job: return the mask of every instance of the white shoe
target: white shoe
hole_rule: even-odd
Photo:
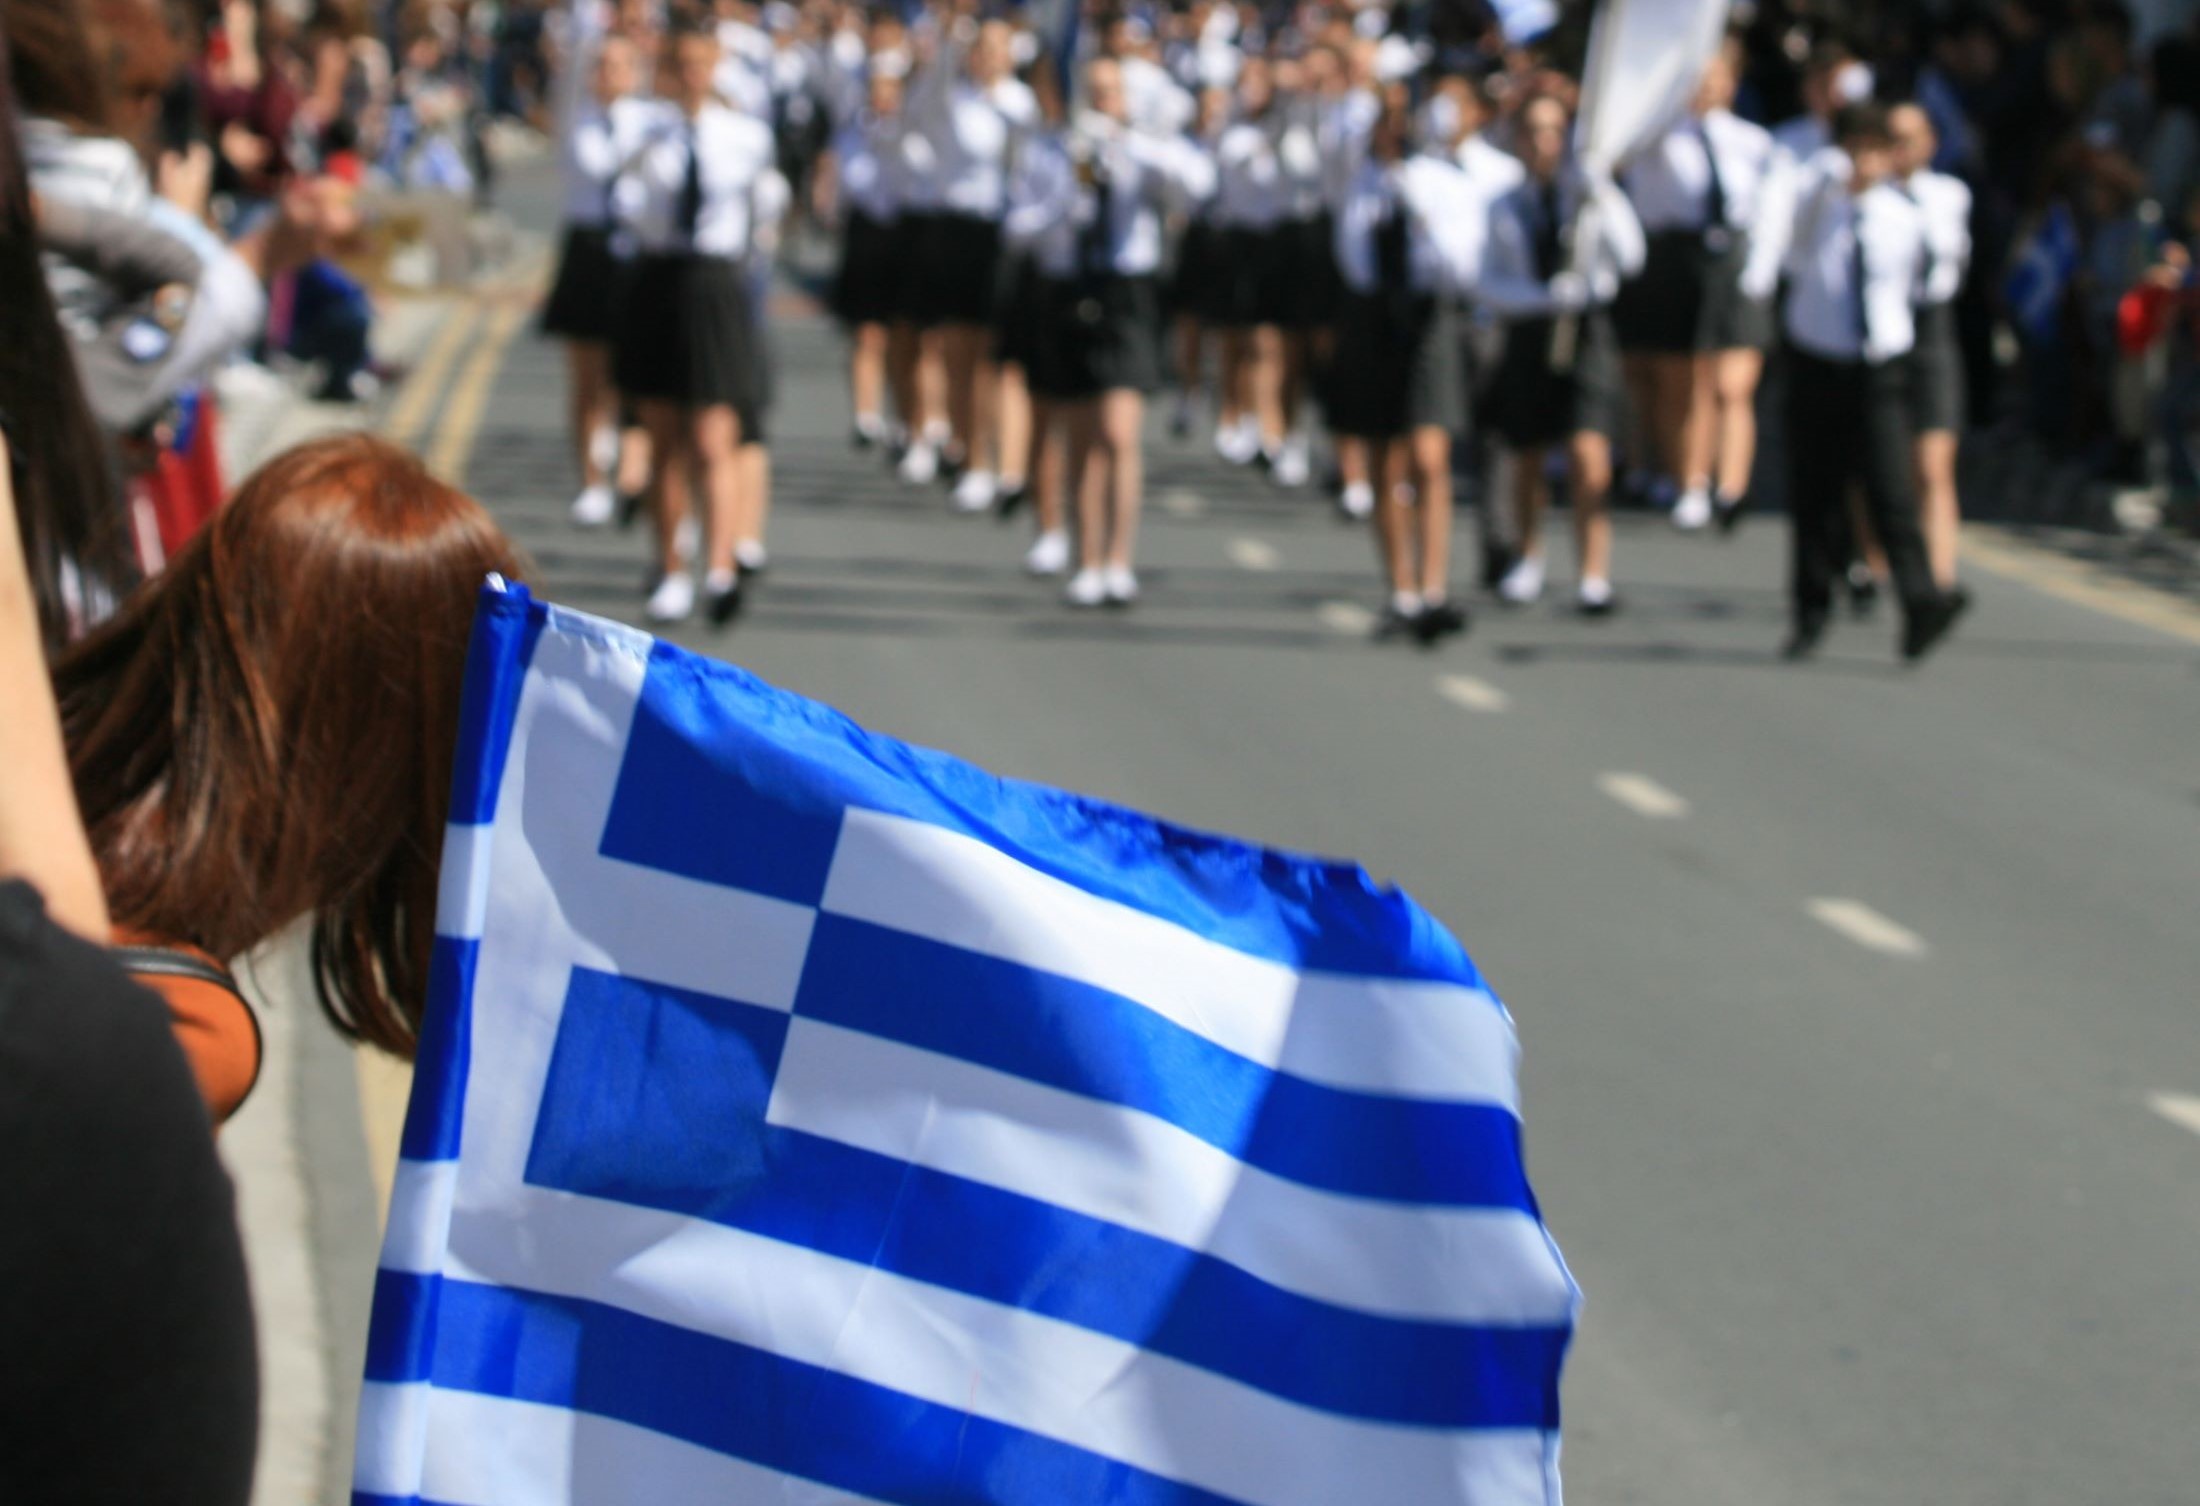
[[[990,511],[996,501],[997,491],[994,477],[990,472],[973,468],[964,472],[953,491],[953,504],[957,511],[965,513],[978,513]]]
[[[619,456],[620,438],[618,429],[613,425],[606,424],[596,427],[591,433],[589,443],[589,454],[596,469],[603,472],[609,472],[616,469]]]
[[[670,625],[684,621],[693,615],[696,603],[696,588],[692,575],[684,569],[666,575],[649,597],[644,609],[645,616],[653,623]]]
[[[1310,467],[1306,441],[1302,438],[1294,437],[1286,440],[1277,452],[1274,460],[1273,475],[1276,482],[1287,489],[1306,486],[1310,476]]]
[[[1064,600],[1073,607],[1092,608],[1104,605],[1108,599],[1107,581],[1102,571],[1094,568],[1079,569],[1071,578],[1064,589]]]
[[[1103,570],[1103,583],[1107,602],[1112,605],[1128,605],[1136,601],[1139,595],[1139,583],[1134,572],[1127,566],[1112,566]]]
[[[769,552],[760,540],[748,539],[736,543],[735,557],[741,571],[751,573],[762,573],[769,567]]]
[[[1039,535],[1026,554],[1024,567],[1028,574],[1041,577],[1059,575],[1068,567],[1070,555],[1070,540],[1065,530],[1052,530]]]
[[[1674,506],[1670,516],[1673,526],[1684,532],[1700,531],[1709,525],[1713,518],[1713,503],[1707,491],[1699,488],[1684,492]]]
[[[570,514],[572,522],[577,526],[585,528],[599,528],[607,526],[613,521],[617,510],[617,498],[611,486],[598,482],[584,489],[573,502]]]
[[[1544,560],[1538,555],[1528,555],[1516,562],[1499,583],[1498,592],[1503,601],[1518,606],[1531,604],[1541,598],[1545,584]]]
[[[1363,520],[1372,515],[1374,508],[1374,493],[1371,485],[1364,482],[1355,482],[1344,486],[1338,506],[1346,516],[1355,520]]]
[[[936,478],[939,458],[936,448],[927,440],[921,439],[910,445],[903,457],[898,472],[900,479],[909,485],[928,485]]]
[[[1257,421],[1247,417],[1236,425],[1217,429],[1216,451],[1229,465],[1242,466],[1251,464],[1261,453],[1261,441]]]

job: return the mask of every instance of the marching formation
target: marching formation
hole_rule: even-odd
[[[1551,569],[1544,517],[1562,496],[1574,528],[1572,604],[1590,618],[1618,609],[1609,508],[1617,494],[1663,509],[1678,530],[1732,532],[1750,510],[1759,384],[1774,363],[1791,404],[1787,505],[1794,522],[1791,656],[1820,645],[1839,585],[1864,604],[1889,580],[1903,612],[1902,655],[1924,656],[1968,605],[1955,576],[1955,447],[1964,393],[1952,303],[1970,256],[1968,190],[1931,170],[1935,131],[1924,109],[1873,102],[1870,72],[1832,50],[1805,67],[1802,117],[1771,132],[1735,114],[1740,49],[1723,48],[1658,130],[1619,163],[1590,163],[1574,147],[1596,89],[1554,69],[1416,38],[1388,7],[1329,4],[983,11],[968,0],[884,8],[578,0],[567,17],[561,120],[568,226],[545,329],[570,341],[580,526],[652,518],[657,551],[648,619],[730,621],[769,559],[771,355],[766,300],[783,226],[828,230],[840,251],[830,304],[847,331],[853,443],[880,453],[910,487],[945,485],[957,511],[1033,517],[1024,566],[1080,609],[1133,604],[1149,403],[1173,389],[1167,427],[1180,441],[1205,426],[1220,464],[1259,468],[1284,490],[1327,485],[1340,514],[1371,525],[1381,568],[1380,636],[1432,645],[1468,626],[1452,556],[1454,478],[1480,506],[1479,583],[1509,607],[1542,599]]]

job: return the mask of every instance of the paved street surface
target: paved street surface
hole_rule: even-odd
[[[1365,533],[1336,523],[1324,501],[1221,468],[1201,442],[1158,449],[1139,606],[1127,615],[1074,615],[1017,570],[1024,532],[952,515],[941,490],[909,491],[849,447],[832,329],[798,312],[781,321],[774,569],[734,630],[674,635],[885,730],[1020,775],[1277,844],[1357,857],[1450,922],[1513,1010],[1522,1032],[1531,1172],[1588,1301],[1568,1380],[1567,1484],[1575,1502],[1700,1506],[2195,1502],[2200,1481],[2200,614],[2006,541],[1988,541],[1975,612],[1949,651],[1915,672],[1895,666],[1891,619],[1841,627],[1818,665],[1782,665],[1784,525],[1757,519],[1734,541],[1679,538],[1654,519],[1626,519],[1617,557],[1625,614],[1593,625],[1558,610],[1479,611],[1470,637],[1435,654],[1366,640],[1375,582]],[[417,440],[489,503],[537,564],[549,598],[638,621],[642,538],[570,531],[558,353],[490,308],[412,404]],[[332,1402],[340,1434],[374,1235],[365,1177],[392,1090],[354,1090],[315,1021],[301,1017],[300,1085]]]

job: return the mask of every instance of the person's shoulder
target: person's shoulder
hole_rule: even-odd
[[[1722,109],[1711,114],[1707,119],[1711,129],[1718,131],[1732,143],[1742,148],[1762,155],[1772,153],[1780,144],[1774,132],[1729,110]]]

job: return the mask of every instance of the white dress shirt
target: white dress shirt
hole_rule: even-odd
[[[1882,182],[1860,196],[1850,193],[1846,172],[1820,171],[1798,215],[1794,246],[1786,258],[1791,290],[1784,309],[1788,336],[1801,350],[1824,359],[1880,365],[1906,355],[1916,343],[1914,310],[1927,255],[1925,214],[1896,187]]]
[[[1539,318],[1613,302],[1623,281],[1639,272],[1647,254],[1644,234],[1631,202],[1610,182],[1593,189],[1575,172],[1568,170],[1557,181],[1557,209],[1564,259],[1557,276],[1545,279],[1537,263],[1536,246],[1547,209],[1540,182],[1527,179],[1493,206],[1478,298],[1481,305],[1506,319]],[[1569,304],[1557,294],[1562,278],[1569,274],[1580,277],[1583,297]]]
[[[950,212],[996,220],[1004,213],[1010,143],[1018,133],[1032,129],[1038,121],[1037,100],[1027,86],[1011,78],[983,88],[959,75],[942,87],[922,91],[910,125],[932,143],[938,154],[940,207]]]
[[[647,139],[653,123],[664,113],[662,104],[631,97],[614,101],[608,110],[590,97],[577,104],[562,143],[559,161],[563,191],[564,219],[569,224],[600,228],[612,223],[615,181],[631,157]]]
[[[620,219],[644,253],[683,253],[734,259],[748,255],[755,219],[753,197],[763,176],[774,168],[775,152],[771,131],[761,121],[719,103],[710,103],[691,122],[673,108],[660,109],[651,122],[644,143],[619,181],[615,199]],[[692,239],[683,233],[678,217],[692,148],[700,165],[701,205]]]
[[[1163,249],[1163,214],[1211,194],[1216,173],[1207,153],[1187,138],[1128,129],[1113,121],[1087,115],[1069,135],[1043,131],[1026,138],[1020,150],[1003,232],[1012,243],[1029,249],[1043,275],[1062,279],[1090,270],[1128,277],[1153,275],[1160,266]],[[1084,267],[1088,231],[1101,209],[1103,181],[1108,216],[1098,250],[1105,266]],[[1091,164],[1089,172],[1081,175],[1076,164],[1081,156]]]
[[[713,89],[729,104],[741,112],[765,121],[771,118],[772,100],[771,82],[775,50],[769,36],[760,29],[743,22],[726,21],[719,24],[720,61],[713,77]]]
[[[1902,190],[1917,204],[1924,216],[1928,259],[1919,301],[1924,307],[1938,307],[1951,302],[1960,294],[1972,252],[1971,228],[1972,195],[1968,186],[1959,179],[1927,169],[1915,173],[1901,183]]]
[[[1714,218],[1722,228],[1747,230],[1757,223],[1761,193],[1775,156],[1772,138],[1765,130],[1722,110],[1681,119],[1630,164],[1622,180],[1647,233],[1712,229]],[[1714,170],[1723,212],[1713,202]]]
[[[840,201],[847,209],[880,223],[892,222],[901,212],[901,192],[906,186],[908,175],[900,148],[898,121],[877,119],[865,112],[841,127],[834,137],[833,148]]]
[[[1289,212],[1291,193],[1273,134],[1264,121],[1244,120],[1228,126],[1218,139],[1215,152],[1217,185],[1209,219],[1218,227],[1226,229],[1269,230],[1281,222]]]
[[[1369,159],[1362,164],[1336,213],[1334,247],[1340,274],[1348,288],[1363,295],[1381,291],[1377,230],[1392,214],[1403,214],[1407,226],[1408,276],[1412,292],[1460,298],[1471,293],[1480,270],[1487,212],[1473,184],[1453,160],[1427,152],[1388,165]]]

